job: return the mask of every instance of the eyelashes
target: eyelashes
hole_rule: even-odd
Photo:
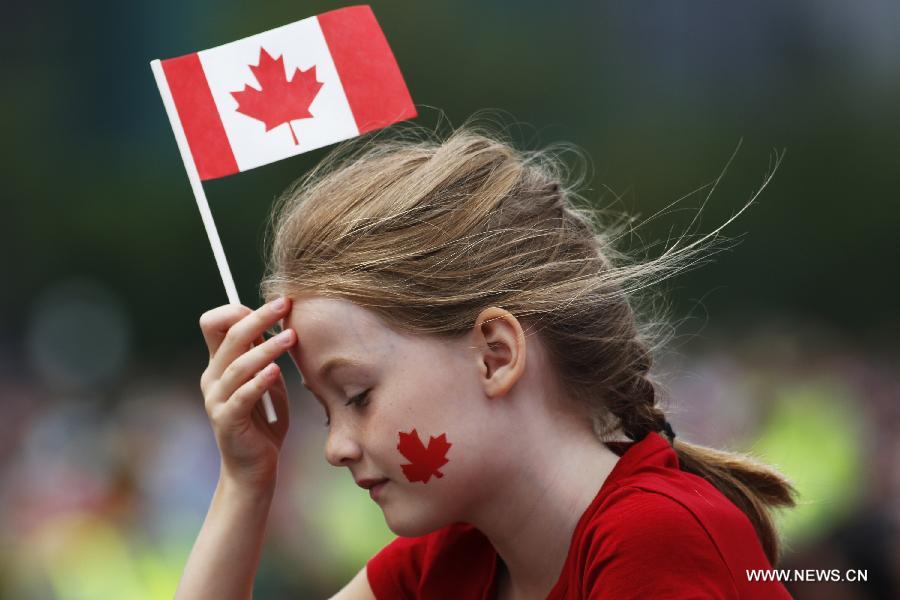
[[[350,398],[345,404],[345,406],[350,406],[352,403],[361,408],[367,406],[369,403],[369,394],[372,389],[368,389],[355,396]],[[326,427],[330,426],[330,418],[326,418],[324,425]]]
[[[349,399],[345,405],[356,404],[359,406],[365,406],[370,402],[368,397],[370,390],[369,388],[361,393],[354,397]]]

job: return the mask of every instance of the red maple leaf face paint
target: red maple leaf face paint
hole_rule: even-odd
[[[409,433],[399,432],[399,441],[397,448],[401,453],[411,464],[400,465],[404,474],[410,482],[421,481],[426,484],[432,475],[438,478],[444,477],[439,468],[448,463],[446,453],[452,445],[446,441],[446,434],[444,433],[437,437],[431,436],[427,448],[422,443],[415,428]]]

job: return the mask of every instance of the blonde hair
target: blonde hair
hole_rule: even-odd
[[[750,205],[771,177],[738,213],[710,234],[679,247],[682,238],[656,258],[636,262],[614,247],[631,220],[601,224],[602,211],[586,205],[561,157],[551,150],[519,151],[496,130],[470,122],[444,136],[409,124],[342,144],[276,201],[265,244],[271,246],[260,294],[267,301],[279,296],[317,295],[349,300],[376,313],[398,331],[452,338],[469,333],[479,312],[492,304],[508,310],[539,338],[549,355],[560,388],[590,415],[599,440],[607,441],[617,431],[638,442],[650,431],[662,431],[667,417],[658,404],[657,384],[650,374],[654,349],[664,343],[660,323],[636,319],[637,292],[698,263],[698,254],[710,248],[720,230]],[[779,558],[778,538],[770,513],[772,507],[793,506],[795,490],[779,472],[747,456],[692,444],[672,439],[683,470],[702,476],[748,515],[772,564]]]

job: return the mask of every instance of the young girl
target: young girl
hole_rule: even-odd
[[[343,146],[277,202],[270,258],[262,292],[268,303],[255,311],[240,305],[223,305],[204,314],[199,322],[211,355],[200,384],[221,456],[220,481],[176,594],[180,598],[250,598],[276,479],[277,458],[289,424],[286,388],[275,359],[288,351],[329,421],[325,457],[371,494],[397,538],[375,555],[334,599],[789,598],[780,582],[749,581],[745,570],[771,568],[778,560],[778,540],[769,509],[793,505],[794,490],[778,472],[746,457],[690,444],[677,437],[660,406],[650,377],[652,330],[635,319],[637,290],[690,265],[701,245],[696,242],[645,262],[630,262],[613,248],[615,229],[602,229],[565,180],[563,166],[547,153],[519,152],[497,136],[466,125],[442,141],[405,136]],[[269,389],[279,420],[269,425],[258,400]],[[262,334],[280,323],[284,331],[266,341]]]

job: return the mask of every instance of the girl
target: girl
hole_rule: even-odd
[[[250,598],[275,482],[278,454],[288,426],[287,390],[274,360],[287,351],[329,420],[325,456],[371,494],[397,538],[376,554],[334,599],[789,598],[781,583],[748,580],[746,569],[770,568],[778,559],[778,540],[769,509],[793,505],[795,491],[779,472],[746,457],[694,445],[677,438],[659,405],[650,373],[654,340],[650,326],[636,321],[634,306],[638,289],[691,265],[705,238],[645,262],[630,262],[613,248],[617,229],[602,229],[565,179],[561,163],[545,152],[520,152],[496,135],[465,125],[442,141],[414,136],[344,145],[276,202],[270,258],[261,290],[268,303],[255,311],[239,305],[218,306],[199,320],[211,357],[200,383],[221,456],[220,481],[176,594],[180,598]],[[258,400],[268,388],[280,419],[268,425]],[[262,334],[280,323],[284,331],[267,341]]]

